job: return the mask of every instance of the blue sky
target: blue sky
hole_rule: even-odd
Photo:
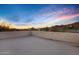
[[[62,4],[0,4],[0,18],[4,20],[5,22],[5,20],[13,24],[20,25],[26,25],[26,24],[35,26],[39,25],[37,26],[44,26],[42,25],[46,26],[50,26],[58,24],[64,24],[68,23],[77,22],[79,21],[79,5],[77,4],[72,5],[74,4],[66,4],[68,5]],[[68,17],[69,16],[71,17]]]

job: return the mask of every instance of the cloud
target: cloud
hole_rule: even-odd
[[[9,15],[4,17],[6,18],[4,19],[7,19],[7,21],[15,23],[18,22],[20,22],[20,17],[16,15]]]
[[[28,19],[23,22],[25,23],[29,23],[33,21],[33,19]]]
[[[71,14],[73,15],[68,15],[57,17],[60,19],[69,19],[79,16],[79,14]]]
[[[56,19],[57,17],[60,17],[60,16],[71,15],[73,12],[72,8],[62,8],[61,10],[60,8],[56,8],[55,6],[54,8],[52,6],[48,6],[48,7],[42,9],[37,14],[33,15],[33,17],[35,21],[38,21],[39,20],[41,21],[42,20],[42,23],[43,21],[47,21],[48,20],[48,18],[53,18],[52,20]],[[46,19],[47,19],[47,20]]]

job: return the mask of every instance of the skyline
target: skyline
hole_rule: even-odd
[[[38,28],[39,27],[47,27],[48,25],[48,27],[56,25],[60,25],[69,24],[75,22],[79,22],[79,5],[77,4],[0,4],[0,23],[2,21],[6,23],[6,22],[11,24],[15,26],[14,27],[20,26],[21,28],[23,25],[23,28],[34,27]]]

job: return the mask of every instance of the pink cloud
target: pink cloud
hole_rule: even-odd
[[[65,13],[73,12],[72,9],[67,8],[63,8],[61,11],[57,11],[53,12],[54,11],[44,13],[39,15],[40,16],[44,17],[52,15],[53,16],[59,17],[59,16],[67,14]]]
[[[79,14],[74,14],[72,15],[66,15],[58,17],[58,19],[69,19],[79,16]]]
[[[62,9],[64,10],[64,13],[72,12],[72,9],[66,8]]]

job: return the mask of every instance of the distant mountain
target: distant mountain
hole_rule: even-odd
[[[69,25],[75,27],[73,28],[78,28],[79,30],[79,22],[75,22],[71,24],[67,24]]]

